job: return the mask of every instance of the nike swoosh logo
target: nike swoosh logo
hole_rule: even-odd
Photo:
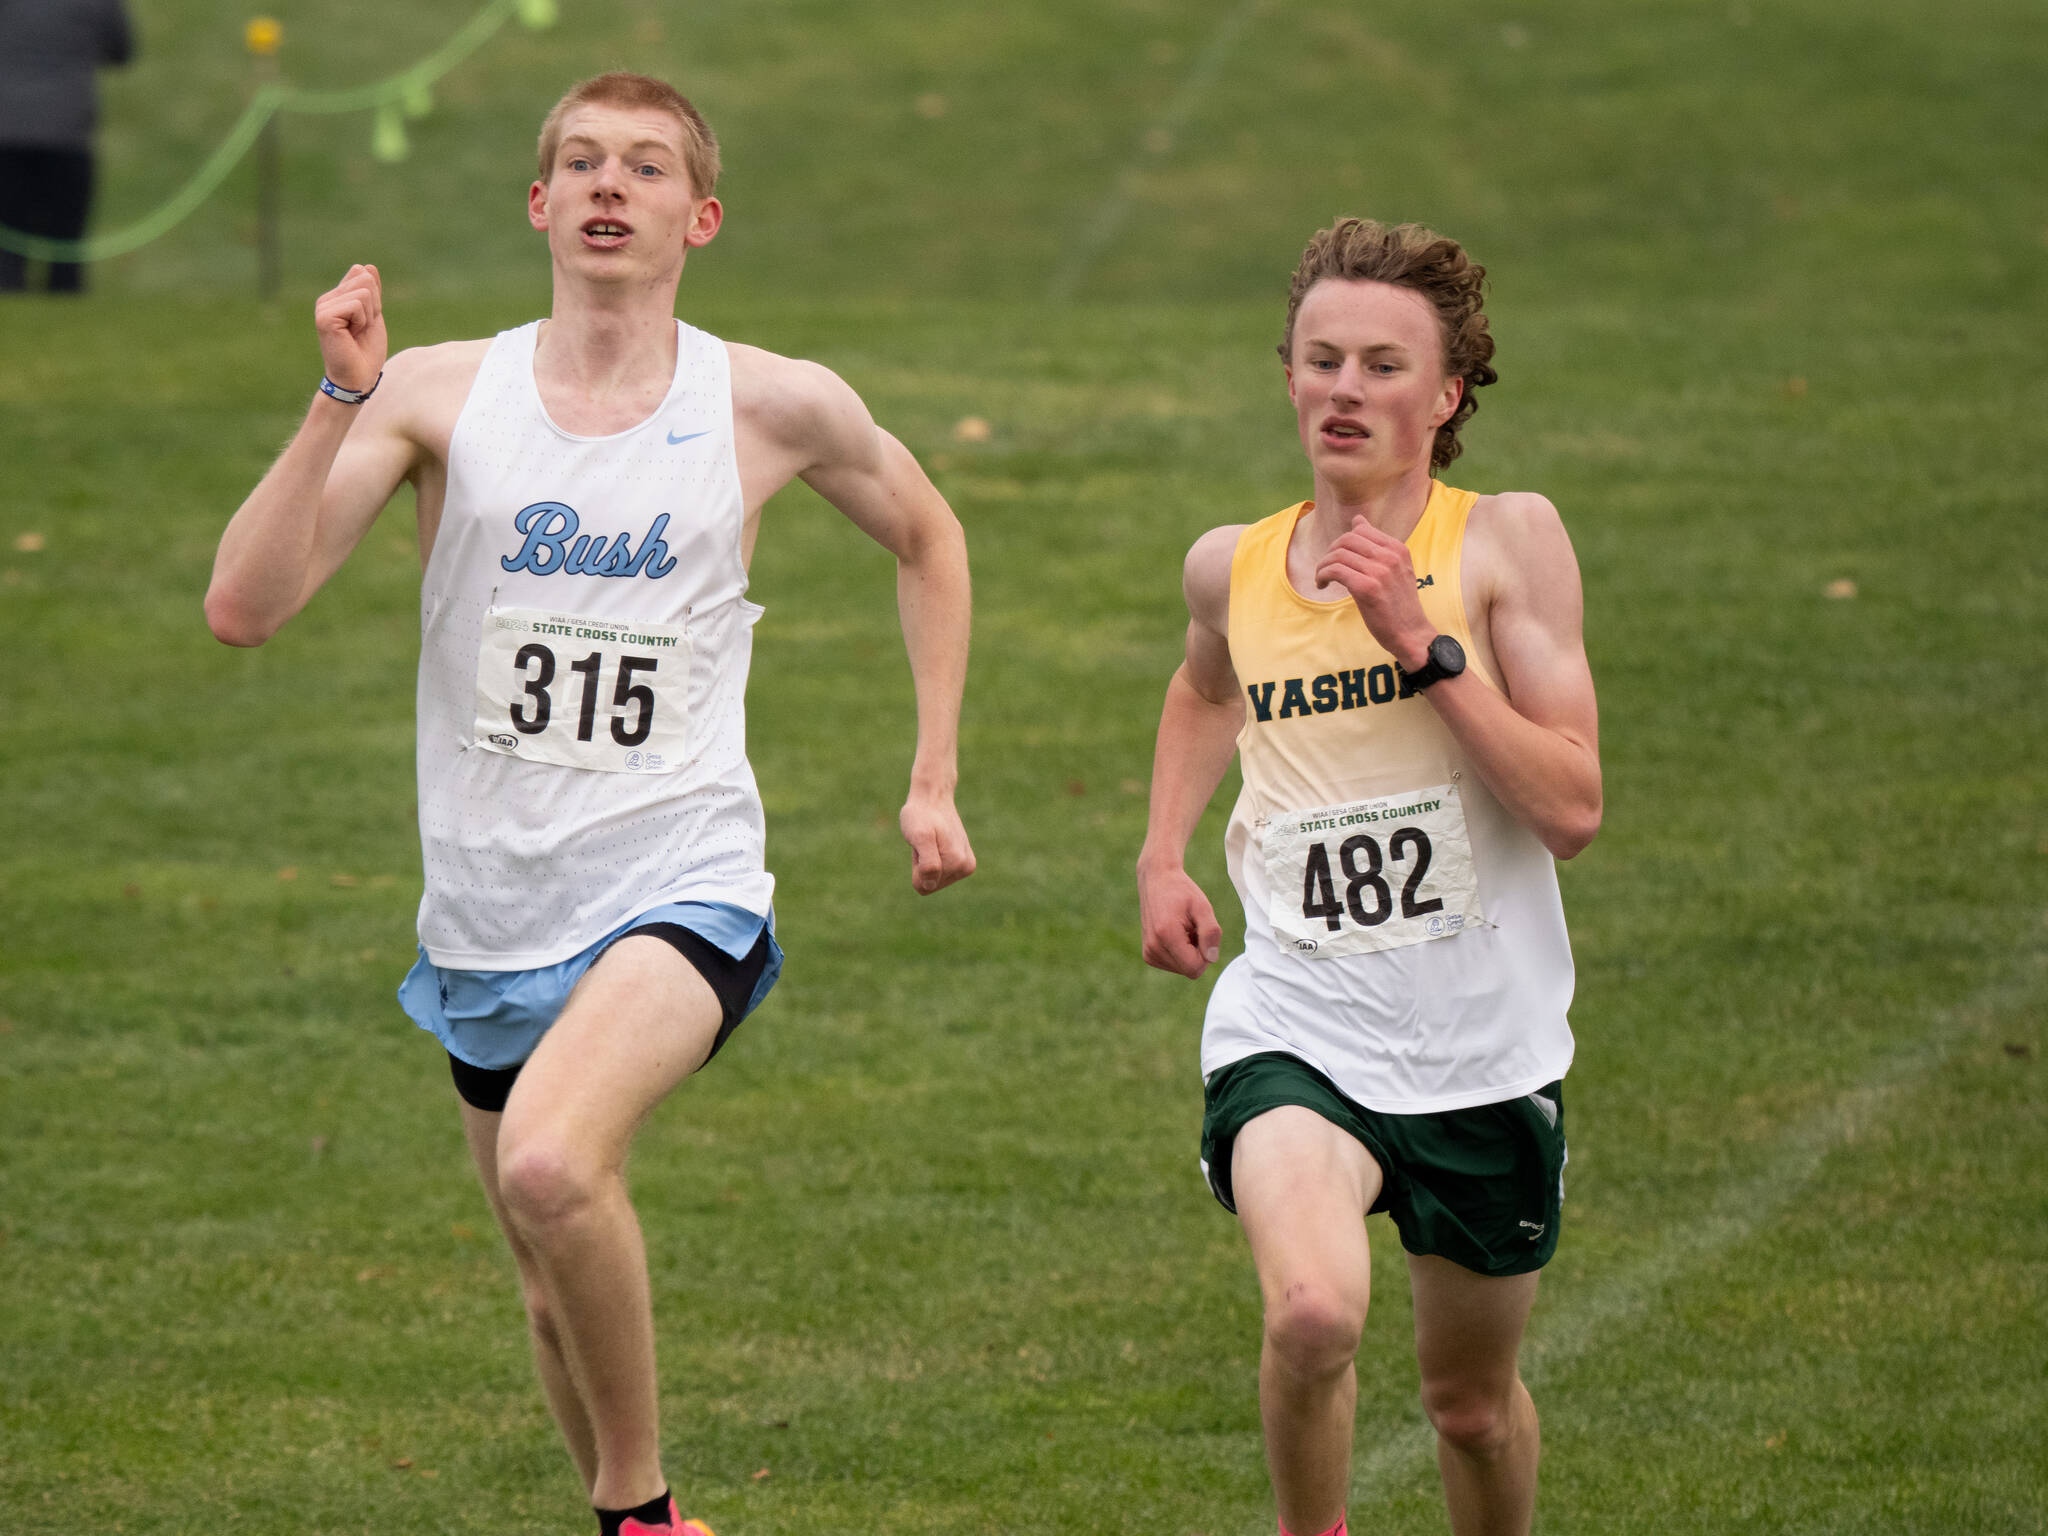
[[[705,430],[679,436],[670,431],[667,437],[667,442],[671,445],[676,445],[708,434],[710,428]]]

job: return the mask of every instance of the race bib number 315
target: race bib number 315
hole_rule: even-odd
[[[682,766],[691,649],[683,626],[619,622],[527,609],[491,609],[485,616],[476,677],[476,746],[522,759],[596,771],[663,774]]]
[[[1272,816],[1263,835],[1270,894],[1269,921],[1282,946],[1316,959],[1376,951],[1448,937],[1483,921],[1468,832],[1456,784],[1384,798]]]

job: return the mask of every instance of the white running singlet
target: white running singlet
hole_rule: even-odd
[[[758,606],[747,601],[728,353],[720,340],[679,322],[676,375],[658,410],[635,428],[599,438],[569,434],[547,417],[533,376],[539,321],[498,335],[485,357],[451,437],[445,505],[423,581],[416,768],[425,882],[418,937],[434,965],[465,970],[526,970],[566,960],[645,909],[681,900],[721,901],[767,915],[774,883],[764,867],[764,816],[745,750],[744,696]]]

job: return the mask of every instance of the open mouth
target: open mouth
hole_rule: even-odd
[[[616,220],[594,219],[583,225],[581,231],[585,244],[595,249],[615,249],[624,245],[633,233],[630,226]]]
[[[1337,442],[1361,442],[1369,438],[1371,434],[1363,425],[1347,420],[1332,420],[1324,424],[1321,434],[1326,441]]]

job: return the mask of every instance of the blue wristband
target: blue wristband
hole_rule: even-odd
[[[341,403],[349,405],[360,405],[370,397],[381,382],[382,372],[368,389],[358,392],[349,390],[337,385],[330,379],[323,375],[319,387],[322,392]]]

